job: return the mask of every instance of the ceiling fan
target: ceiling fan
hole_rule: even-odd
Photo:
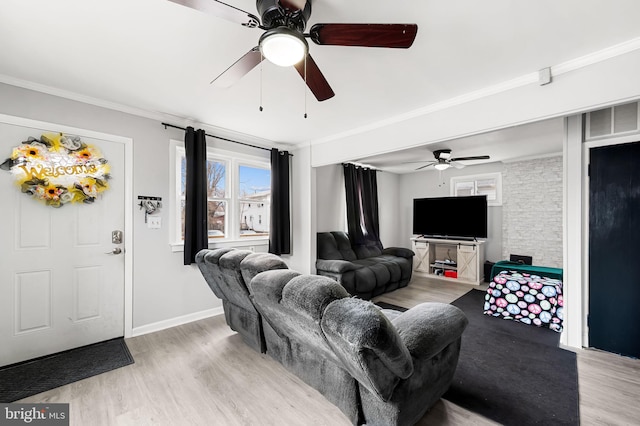
[[[363,24],[319,23],[312,26],[308,33],[304,33],[305,28],[311,14],[311,0],[256,0],[256,8],[261,18],[235,7],[217,0],[168,0],[240,24],[246,27],[266,30],[259,39],[258,45],[245,54],[210,83],[222,87],[229,87],[254,68],[265,58],[279,66],[294,66],[318,101],[323,101],[335,96],[332,89],[308,51],[309,46],[305,38],[310,38],[315,44],[323,45],[396,48],[410,48],[417,34],[417,24]]]
[[[439,150],[435,150],[433,153],[435,160],[421,166],[414,170],[419,170],[433,165],[435,169],[442,171],[447,169],[452,166],[458,168],[463,168],[465,165],[457,162],[459,161],[472,160],[481,160],[490,159],[489,155],[477,156],[461,157],[451,158],[451,149],[443,149]]]

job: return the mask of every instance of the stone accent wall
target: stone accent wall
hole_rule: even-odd
[[[510,163],[506,163],[503,173],[503,247],[502,251],[503,259],[509,259],[510,254],[533,256],[533,265],[563,268],[562,225],[563,179],[563,162],[561,156],[554,157]]]

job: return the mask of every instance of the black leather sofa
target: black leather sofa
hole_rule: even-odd
[[[414,252],[409,249],[398,247],[383,248],[381,242],[374,242],[364,245],[353,247],[346,232],[335,231],[337,232],[321,232],[317,234],[317,253],[316,268],[317,274],[330,277],[337,281],[353,296],[368,300],[376,296],[408,285],[412,275],[413,260]]]

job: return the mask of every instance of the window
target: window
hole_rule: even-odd
[[[270,184],[271,177],[269,160],[258,157],[251,157],[218,150],[207,149],[207,196],[208,214],[207,219],[209,243],[221,241],[234,241],[253,238],[265,239],[269,236]],[[175,148],[175,174],[176,178],[175,217],[175,245],[181,245],[184,241],[185,189],[186,179],[186,162],[184,149],[179,142],[172,142]]]
[[[487,201],[489,206],[498,206],[502,205],[502,200],[501,173],[490,173],[480,175],[451,177],[451,196],[487,195]]]
[[[589,140],[613,136],[611,135],[632,134],[640,132],[640,110],[638,101],[632,103],[621,105],[590,112],[586,114],[585,131],[585,140]]]
[[[238,201],[240,208],[240,216],[244,219],[240,223],[240,237],[251,236],[268,236],[270,220],[268,220],[263,223],[262,216],[269,217],[270,209],[270,169],[246,165],[239,165],[239,184]],[[261,219],[253,220],[257,215]]]

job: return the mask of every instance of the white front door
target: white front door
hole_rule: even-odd
[[[109,189],[99,193],[93,203],[67,203],[55,208],[22,191],[11,172],[0,169],[0,366],[6,365],[121,336],[124,332],[125,265],[124,244],[112,241],[113,231],[127,232],[125,225],[125,147],[123,143],[80,135],[80,140],[90,146],[98,148],[110,166]],[[11,156],[12,150],[30,137],[39,138],[43,134],[61,132],[59,128],[41,128],[13,124],[0,120],[0,163]],[[72,175],[75,169],[69,167],[66,171]],[[115,249],[119,249],[121,254],[111,254]]]

